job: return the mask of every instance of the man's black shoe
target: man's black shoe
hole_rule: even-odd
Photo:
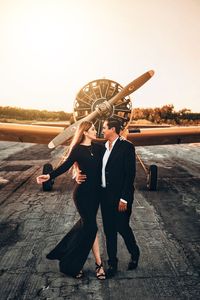
[[[131,257],[131,259],[128,265],[128,270],[133,270],[137,268],[140,254],[138,251],[137,255]]]
[[[117,266],[115,266],[109,265],[109,267],[106,272],[106,278],[110,278],[114,277],[117,272]]]

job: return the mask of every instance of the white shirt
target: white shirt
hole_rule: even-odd
[[[106,183],[105,170],[107,162],[114,146],[116,142],[119,137],[117,137],[112,143],[112,145],[110,149],[109,148],[109,141],[107,141],[105,145],[106,149],[106,150],[103,157],[102,166],[102,187],[104,188],[106,187]],[[128,202],[123,199],[121,199],[119,200],[125,203],[126,203]]]

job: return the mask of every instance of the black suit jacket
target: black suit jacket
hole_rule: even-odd
[[[109,201],[111,201],[117,205],[120,199],[121,198],[125,200],[131,205],[133,201],[134,183],[136,168],[135,149],[132,143],[126,140],[121,140],[119,137],[112,150],[107,162],[105,170],[106,184],[107,191],[109,196]],[[107,149],[104,147],[103,155]]]

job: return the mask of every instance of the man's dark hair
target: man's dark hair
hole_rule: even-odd
[[[106,121],[109,129],[113,128],[114,127],[117,134],[119,134],[122,127],[121,128],[121,123],[118,119],[112,118],[108,118],[104,121]]]

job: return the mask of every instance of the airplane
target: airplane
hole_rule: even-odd
[[[133,142],[134,146],[162,145],[188,143],[196,143],[200,142],[200,126],[186,127],[146,128],[131,128],[132,113],[133,111],[130,95],[144,84],[154,75],[154,71],[150,70],[140,76],[124,87],[112,80],[106,79],[97,79],[86,84],[78,93],[75,100],[73,114],[74,122],[71,124],[53,124],[41,125],[26,125],[18,124],[0,123],[0,140],[5,141],[14,141],[47,144],[51,150],[59,145],[68,145],[75,132],[76,129],[81,122],[86,120],[94,122],[97,132],[97,141],[103,141],[101,132],[103,123],[105,119],[111,116],[121,121],[122,127],[121,135],[128,140]],[[148,169],[136,152],[136,156],[146,175],[147,181],[147,186],[149,190],[154,191],[157,189],[157,180],[158,170],[156,165],[150,165]],[[54,180],[43,183],[43,191],[51,191]],[[49,173],[53,168],[51,164],[45,164],[43,167],[43,174]],[[62,161],[66,158],[64,154]]]

